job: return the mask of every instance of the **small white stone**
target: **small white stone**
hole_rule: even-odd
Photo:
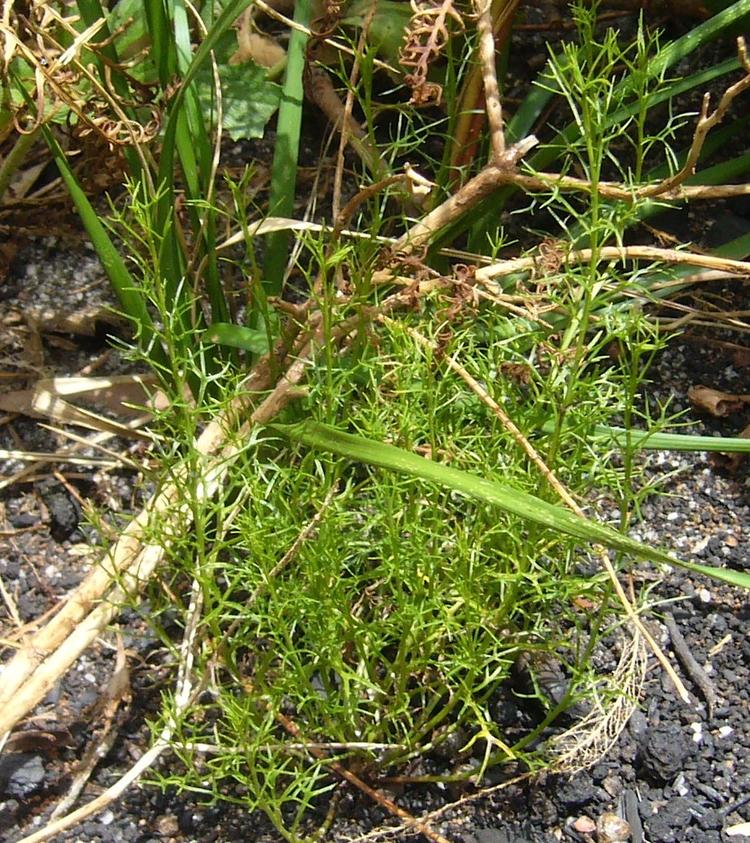
[[[703,551],[707,547],[709,540],[710,536],[706,536],[695,544],[691,549],[692,553],[697,554]]]
[[[701,722],[695,722],[690,724],[690,728],[693,733],[693,741],[696,743],[700,743],[702,739],[702,729],[703,727]]]
[[[84,676],[85,680],[92,684],[96,684],[97,680],[94,674],[90,672],[88,672],[84,674]]]
[[[104,813],[100,815],[99,820],[103,825],[108,825],[112,823],[115,817],[114,813],[110,810],[104,811]]]
[[[712,599],[711,593],[705,588],[700,588],[698,592],[699,599],[704,603],[710,603]]]
[[[720,738],[725,738],[730,736],[734,731],[733,727],[727,726],[723,726],[719,728],[718,733]]]

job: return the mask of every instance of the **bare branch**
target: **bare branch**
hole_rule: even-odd
[[[648,260],[691,265],[729,272],[735,275],[750,276],[750,262],[734,260],[680,250],[646,246],[628,246],[626,247],[605,247],[597,251],[600,260]],[[497,277],[521,271],[529,271],[538,267],[538,256],[503,261],[478,269],[475,276],[478,282],[485,282]],[[591,260],[593,253],[589,248],[573,252],[566,256],[564,262],[568,265],[586,263]]]
[[[485,105],[490,131],[493,162],[498,165],[503,164],[506,149],[503,122],[503,113],[496,69],[495,43],[491,10],[491,0],[474,0],[474,7],[478,18],[477,25],[479,37],[479,52],[485,96]]]
[[[715,110],[709,115],[710,93],[704,95],[701,111],[689,152],[682,168],[672,176],[655,185],[639,190],[636,194],[642,199],[667,194],[679,186],[689,177],[694,174],[699,157],[708,134],[723,119],[735,98],[750,87],[750,61],[748,57],[744,38],[738,37],[737,42],[739,62],[745,71],[745,76],[725,90]]]

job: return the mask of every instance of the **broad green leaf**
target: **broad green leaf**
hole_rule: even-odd
[[[404,42],[405,32],[414,13],[408,4],[394,0],[379,0],[374,16],[370,19],[372,7],[372,0],[356,0],[349,7],[341,23],[360,29],[368,20],[368,41],[386,61],[395,67],[399,66],[399,54]]]
[[[281,87],[268,79],[266,70],[251,61],[236,65],[229,65],[229,57],[236,48],[236,38],[232,32],[225,34],[217,45],[216,50],[222,97],[222,127],[234,141],[261,137],[268,122],[278,108],[281,95]],[[210,114],[216,110],[213,71],[210,65],[205,65],[199,70],[195,83],[203,113]]]
[[[247,350],[259,355],[268,353],[268,333],[264,330],[250,328],[227,323],[214,323],[204,332],[203,337],[206,341],[226,346]]]
[[[543,500],[512,486],[480,477],[471,473],[440,464],[394,446],[344,432],[330,426],[310,421],[290,425],[272,424],[270,428],[311,447],[329,451],[350,459],[409,475],[467,495],[496,506],[513,515],[588,542],[597,543],[646,559],[677,566],[746,588],[750,588],[750,575],[737,571],[691,563],[676,558],[664,550],[641,543],[601,523],[581,517],[566,509]]]

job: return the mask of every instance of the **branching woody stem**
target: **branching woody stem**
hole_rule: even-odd
[[[686,251],[646,246],[629,246],[625,247],[605,247],[598,250],[597,254],[600,261],[619,260],[645,260],[694,265],[714,270],[719,270],[737,275],[750,277],[750,262],[728,259]],[[477,282],[486,282],[498,277],[518,272],[530,271],[538,267],[538,256],[528,257],[503,261],[478,269],[475,274]],[[575,265],[589,262],[593,256],[592,250],[586,249],[572,252],[563,258],[563,265]]]
[[[495,43],[491,10],[491,0],[474,0],[474,6],[477,16],[477,26],[479,37],[479,52],[485,96],[485,105],[490,132],[493,162],[498,165],[503,164],[506,148],[503,124],[503,112],[496,70]]]
[[[715,110],[709,116],[710,93],[705,93],[703,100],[700,116],[695,131],[692,143],[683,167],[675,174],[656,185],[638,191],[639,198],[646,198],[667,194],[679,186],[690,176],[694,174],[697,163],[708,133],[723,119],[735,98],[750,87],[750,61],[748,57],[744,38],[740,37],[737,40],[738,55],[740,63],[745,72],[745,76],[725,90]]]

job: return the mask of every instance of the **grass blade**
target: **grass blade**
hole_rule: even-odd
[[[291,34],[288,52],[288,57],[280,107],[278,112],[277,135],[272,168],[269,208],[269,213],[274,216],[289,217],[293,216],[303,97],[303,77],[307,34],[295,29]],[[279,232],[269,236],[264,267],[264,285],[268,295],[281,295],[284,269],[286,265],[289,240],[289,232]],[[296,0],[294,22],[308,27],[310,18],[310,0]]]
[[[136,327],[139,343],[153,363],[156,372],[167,367],[167,359],[142,295],[138,291],[138,285],[128,270],[122,258],[71,169],[66,156],[53,134],[46,125],[42,125],[42,132],[62,178],[107,275],[117,295],[124,313]]]
[[[346,458],[398,472],[442,486],[499,507],[509,513],[587,542],[598,543],[641,558],[683,567],[744,588],[750,588],[750,574],[691,563],[676,558],[667,552],[632,539],[603,524],[580,517],[568,510],[510,486],[432,461],[394,446],[344,432],[330,426],[310,421],[290,425],[272,424],[270,428],[314,448],[330,451]]]
[[[269,349],[269,344],[267,332],[263,330],[250,328],[229,323],[215,322],[204,332],[203,337],[205,341],[233,348],[246,350],[258,355],[268,353]],[[750,439],[747,444],[750,445]]]
[[[623,428],[596,425],[591,437],[605,439],[621,447],[629,447],[637,449],[700,452],[745,453],[750,452],[750,439],[735,437],[719,437],[632,430],[628,431]],[[541,428],[547,434],[555,431],[555,423],[549,420]]]

